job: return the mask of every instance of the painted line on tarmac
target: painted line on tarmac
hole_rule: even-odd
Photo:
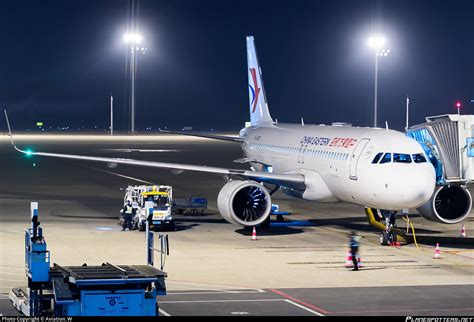
[[[19,270],[24,271],[25,269],[24,267],[20,267],[8,266],[0,266],[0,269],[6,269],[15,270]]]
[[[6,275],[21,276],[25,276],[24,270],[23,268],[23,272],[4,272],[6,271],[0,272],[0,277]]]
[[[163,315],[164,316],[171,316],[169,313],[160,308],[159,309],[159,313]]]
[[[288,299],[285,299],[284,301],[298,307],[303,309],[313,314],[320,316],[326,316],[319,312],[315,311],[304,306],[292,301]]]
[[[246,291],[244,290],[240,291],[232,290],[210,290],[208,291],[185,291],[167,292],[167,295],[194,295],[215,294],[248,294],[265,293],[265,291],[263,290],[250,290]]]
[[[190,303],[217,303],[238,302],[281,302],[286,301],[283,299],[243,299],[239,300],[205,300],[185,301],[161,301],[158,303],[167,304]]]
[[[23,279],[19,280],[21,279],[14,279],[10,278],[8,279],[4,279],[0,278],[0,281],[2,281],[2,284],[8,284],[8,282],[16,282],[14,283],[21,282],[25,282],[25,280]]]
[[[257,288],[243,287],[224,285],[217,284],[203,283],[191,282],[172,280],[170,280],[166,282],[168,283],[172,283],[194,285],[204,286],[211,287],[216,287],[214,288],[220,287],[222,291],[223,290],[254,290],[260,293],[265,293],[265,290]],[[207,290],[212,291],[212,288]],[[218,290],[220,289],[215,289]]]
[[[166,152],[181,152],[181,150],[173,149],[97,149],[100,151],[112,151],[129,153],[136,152],[150,153],[159,152],[159,153]]]
[[[323,309],[307,303],[297,299],[283,292],[273,289],[268,289],[271,291],[275,293],[288,299],[298,303],[302,305],[322,313],[328,314],[329,312]]]
[[[474,307],[470,307],[466,308],[460,308],[432,309],[408,309],[390,310],[386,310],[364,311],[335,311],[330,313],[335,314],[354,314],[359,315],[357,314],[374,313],[392,313],[413,312],[435,312],[442,311],[440,312],[461,311],[474,311]]]
[[[86,166],[82,166],[89,169],[91,169],[102,172],[120,177],[121,177],[139,182],[151,185],[155,185],[155,183],[140,179],[113,172],[97,168],[93,167]]]

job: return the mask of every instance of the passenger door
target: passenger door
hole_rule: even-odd
[[[357,180],[357,166],[362,152],[370,140],[371,139],[365,138],[359,141],[359,142],[352,153],[350,163],[350,179],[353,180]]]

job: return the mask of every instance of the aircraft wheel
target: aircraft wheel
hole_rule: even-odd
[[[392,243],[397,242],[397,233],[392,231],[389,234],[389,242]]]
[[[386,231],[383,231],[380,235],[380,244],[384,246],[388,245],[389,243],[389,237]]]

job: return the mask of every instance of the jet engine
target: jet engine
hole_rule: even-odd
[[[464,187],[457,185],[452,185],[448,186],[440,186],[436,188],[432,196],[429,201],[417,209],[424,218],[430,220],[447,224],[454,224],[460,222],[469,215],[472,205],[472,198],[470,192]]]
[[[254,181],[248,181],[234,180],[226,183],[219,193],[217,202],[219,210],[224,219],[231,223],[238,224],[246,227],[260,224],[266,220],[270,214],[271,208],[271,198],[269,193],[265,187]]]

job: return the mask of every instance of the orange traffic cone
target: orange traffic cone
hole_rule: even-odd
[[[461,233],[461,237],[466,237],[465,225],[463,223]]]
[[[256,229],[254,225],[251,239],[252,241],[256,241],[257,240]]]
[[[440,255],[439,243],[436,244],[436,245],[434,257],[432,258],[436,259],[440,259],[441,258]]]
[[[345,267],[351,267],[353,265],[351,251],[348,249],[346,257],[346,260]]]

